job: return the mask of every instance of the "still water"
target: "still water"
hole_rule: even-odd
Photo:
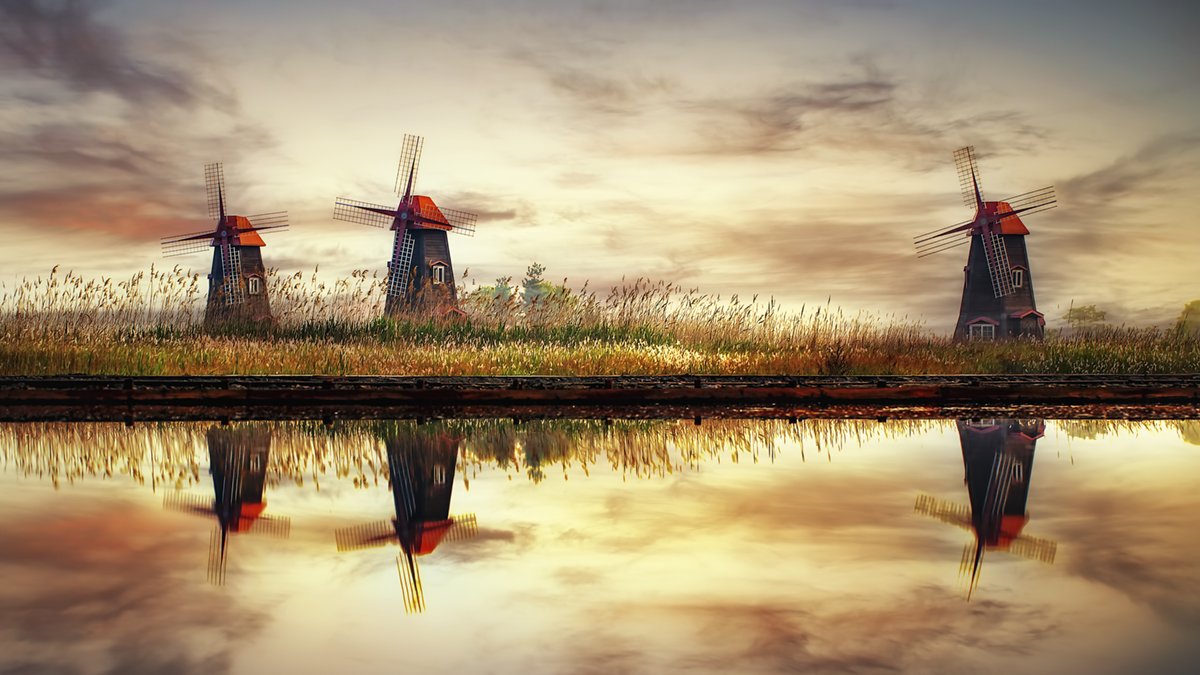
[[[310,423],[30,424],[0,425],[0,672],[577,672],[1060,673],[1193,672],[1200,659],[1200,422],[1120,422],[987,419],[874,422],[861,420],[651,420],[478,420]]]

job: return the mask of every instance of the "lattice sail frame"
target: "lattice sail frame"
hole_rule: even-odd
[[[395,193],[406,200],[411,197],[415,188],[424,141],[423,137],[405,134],[396,176]]]
[[[222,163],[210,163],[204,165],[205,183],[209,217],[215,219],[223,215],[223,207],[225,195],[225,183]]]

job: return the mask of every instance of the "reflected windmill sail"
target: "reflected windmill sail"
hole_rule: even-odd
[[[286,538],[290,533],[290,519],[264,515],[267,503],[265,498],[266,474],[270,452],[271,432],[261,426],[235,428],[214,428],[207,431],[214,499],[186,493],[170,493],[164,499],[164,507],[214,519],[215,527],[210,539],[208,567],[208,580],[215,585],[224,584],[230,535],[247,533]]]
[[[450,516],[450,505],[461,436],[442,424],[433,424],[419,428],[387,425],[381,434],[387,449],[390,484],[394,502],[395,518],[390,521],[379,521],[337,530],[335,535],[338,551],[348,551],[396,543],[401,548],[397,563],[405,608],[410,614],[425,610],[424,593],[419,574],[418,558],[432,554],[441,543],[474,537],[478,529],[474,514]]]
[[[918,495],[914,509],[920,514],[972,531],[973,541],[965,546],[959,572],[965,581],[968,600],[978,585],[984,556],[987,551],[1001,551],[1052,564],[1057,551],[1057,542],[1025,534],[1023,530],[1028,521],[1027,503],[1036,441],[1044,435],[1045,424],[1042,420],[995,419],[991,420],[959,420],[958,427],[970,505],[957,504],[928,495]]]

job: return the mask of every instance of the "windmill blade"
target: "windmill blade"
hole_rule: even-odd
[[[242,232],[258,232],[258,233],[270,231],[285,231],[290,229],[290,226],[286,223],[263,227],[250,227],[239,231]]]
[[[163,257],[174,257],[196,253],[208,250],[213,246],[212,240],[213,236],[210,232],[207,237],[202,238],[198,237],[190,240],[184,240],[162,244],[162,253]]]
[[[409,276],[415,243],[408,229],[396,232],[395,242],[392,259],[388,263],[389,272],[386,293],[390,297],[401,297],[407,292]]]
[[[1032,191],[1006,200],[1010,210],[996,215],[998,221],[1021,214],[1028,215],[1045,211],[1057,207],[1057,201],[1054,186],[1048,186],[1039,190]]]
[[[221,163],[211,163],[204,166],[206,192],[209,217],[214,219],[222,215],[224,208],[225,185],[223,173],[223,167]]]
[[[966,598],[969,600],[973,592],[978,586],[985,548],[979,544],[978,539],[965,545],[959,568],[959,576],[965,583]]]
[[[406,134],[404,140],[398,166],[395,187],[395,193],[406,201],[412,196],[417,176],[423,145],[423,137]]]
[[[240,259],[240,253],[236,246],[229,244],[227,240],[223,240],[220,247],[222,282],[222,290],[226,305],[240,305],[246,300],[242,285]]]
[[[290,529],[291,525],[290,518],[284,517],[266,516],[262,516],[254,520],[249,529],[248,532],[252,534],[260,534],[276,538],[288,538],[290,535]]]
[[[335,541],[339,552],[379,547],[392,543],[397,543],[398,540],[394,522],[386,520],[335,530]]]
[[[225,584],[226,567],[228,532],[220,527],[216,527],[210,537],[209,557],[208,561],[207,574],[209,582],[217,586]]]
[[[917,254],[918,259],[965,245],[971,242],[971,238],[969,237],[951,240],[947,243],[943,243],[937,246],[931,246],[925,249],[918,249]]]
[[[407,551],[397,556],[397,564],[406,613],[419,613],[425,611],[425,604],[418,566],[413,555]]]
[[[1048,564],[1054,564],[1057,548],[1057,541],[1025,535],[1020,535],[1009,544],[1008,551],[1016,555]]]
[[[913,509],[918,513],[969,530],[972,526],[971,512],[969,507],[931,496],[927,494],[919,494]]]
[[[475,514],[463,514],[465,515],[451,517],[453,523],[444,534],[441,541],[446,542],[460,541],[473,538],[478,534],[477,520]]]
[[[381,228],[389,228],[395,220],[398,214],[396,210],[385,206],[340,197],[336,200],[333,215],[333,219]]]
[[[260,231],[265,229],[278,228],[284,228],[288,227],[288,211],[280,211],[249,216],[247,218],[254,230]]]
[[[165,246],[170,244],[186,242],[204,239],[211,239],[216,236],[216,230],[211,228],[204,230],[191,233],[170,236],[161,238],[161,243]]]
[[[976,220],[972,219],[948,227],[936,229],[913,237],[915,246],[919,248],[923,246],[929,242],[954,233],[970,230],[975,224]]]
[[[450,209],[440,209],[446,220],[451,226],[451,232],[465,236],[474,236],[476,224],[478,218],[477,214],[460,210]]]
[[[168,493],[164,495],[163,504],[165,509],[197,515],[214,516],[214,500],[210,497],[186,493]]]
[[[996,227],[985,226],[981,236],[987,266],[995,298],[1006,297],[1014,292],[1011,267],[1002,235]]]
[[[982,192],[975,156],[974,146],[966,146],[957,150],[953,154],[963,199],[965,206],[978,207],[983,203]]]

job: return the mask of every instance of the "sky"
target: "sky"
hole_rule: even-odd
[[[55,264],[88,276],[126,277],[153,264],[207,268],[206,256],[162,260],[159,239],[207,227],[202,165],[223,162],[231,211],[248,214],[287,209],[292,228],[268,236],[265,263],[286,273],[315,268],[336,277],[358,268],[384,272],[391,244],[389,233],[331,219],[335,197],[389,203],[404,133],[426,138],[417,189],[444,206],[479,213],[478,234],[451,241],[456,270],[479,284],[521,275],[535,261],[547,266],[547,279],[603,289],[642,276],[713,294],[774,297],[788,310],[828,302],[846,311],[905,317],[949,333],[957,312],[966,248],[917,260],[912,237],[966,220],[951,155],[960,145],[976,146],[985,198],[998,199],[1054,184],[1059,208],[1028,218],[1032,283],[1052,327],[1071,304],[1097,304],[1115,323],[1168,324],[1200,291],[1194,275],[1197,246],[1190,202],[1200,190],[1200,45],[1193,39],[1200,9],[1190,1],[998,2],[609,0],[254,2],[0,0],[0,191],[0,283],[46,274]]]

